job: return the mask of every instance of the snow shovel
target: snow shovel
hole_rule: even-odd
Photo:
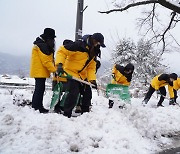
[[[124,101],[128,103],[130,103],[131,95],[130,97],[129,90],[129,86],[117,84],[107,84],[106,89],[106,94],[109,99],[109,97],[113,97],[115,96],[119,99]]]
[[[58,82],[54,88],[53,91],[53,95],[51,100],[50,109],[52,109],[58,102],[59,101],[63,91],[63,86],[62,82]],[[63,78],[75,80],[79,82],[83,83],[92,87],[96,86],[88,82],[74,77],[70,75],[64,71],[65,75],[59,74],[59,76]],[[64,106],[64,102],[66,97],[68,93],[66,90],[65,93],[62,98],[62,100],[60,106]],[[79,95],[78,98],[80,97]]]
[[[55,86],[53,90],[53,94],[51,100],[50,109],[52,109],[58,102],[62,93],[63,87],[63,85],[61,81],[60,83],[57,79],[57,84]],[[61,74],[58,75],[61,76]]]

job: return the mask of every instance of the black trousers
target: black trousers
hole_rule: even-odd
[[[63,82],[63,92],[67,91],[68,93],[65,99],[63,110],[64,110],[65,115],[70,117],[70,116],[72,113],[73,108],[77,105],[81,106],[82,112],[89,112],[89,106],[91,106],[92,92],[91,87],[88,85],[86,85],[74,80],[68,80],[67,82]],[[58,109],[60,106],[60,101],[56,104],[55,108]],[[78,97],[79,96],[80,96],[79,100],[77,103]]]
[[[89,108],[92,104],[91,105],[92,94],[92,90],[90,86],[85,84],[84,83],[81,87],[80,91],[81,97],[80,101],[79,101],[78,105],[82,107],[81,108],[82,113],[85,112],[89,112]]]
[[[91,87],[88,85],[84,84],[81,86],[80,93],[82,95],[82,99],[80,105],[83,106],[91,106],[92,92]]]
[[[76,106],[78,97],[79,96],[80,88],[80,83],[74,80],[68,80],[68,81],[63,83],[63,90],[68,91],[68,93],[65,99],[64,106],[64,115],[70,117],[71,117],[72,111],[75,106]]]
[[[149,89],[146,95],[145,96],[144,100],[148,100],[148,102],[155,90],[151,85],[150,85]],[[159,90],[162,95],[166,96],[166,91],[165,87],[160,87]],[[160,101],[159,99],[158,105],[162,105],[163,100],[164,102],[164,97],[162,96],[160,96]]]
[[[177,96],[178,98],[177,94],[177,90],[174,89],[173,91],[174,93],[174,100],[177,104],[176,100],[177,102]]]
[[[43,97],[45,89],[45,84],[46,78],[35,78],[35,90],[33,94],[32,101],[32,107],[36,109],[40,109],[43,108]]]

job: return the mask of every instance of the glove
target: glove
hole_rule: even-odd
[[[170,98],[169,103],[169,105],[175,105],[175,103],[174,98]]]
[[[96,80],[89,81],[92,82],[90,83],[94,85],[95,86],[91,87],[97,89],[97,85]]]
[[[156,92],[157,94],[161,94],[161,93],[158,89]]]
[[[62,68],[63,64],[61,63],[59,63],[57,70],[58,76],[59,74],[64,72],[63,67]]]

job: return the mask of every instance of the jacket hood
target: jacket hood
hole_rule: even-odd
[[[44,43],[45,43],[45,41],[39,37],[37,37],[35,41],[32,43],[37,45],[39,44]]]
[[[41,52],[42,52],[47,55],[51,55],[50,54],[55,52],[54,49],[55,48],[50,47],[42,38],[38,37],[37,37],[35,41],[32,43],[36,45],[40,48]]]

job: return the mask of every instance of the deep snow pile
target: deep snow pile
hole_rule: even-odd
[[[168,106],[168,102],[166,99],[165,103],[166,107],[162,108],[154,108],[158,100],[154,98],[152,98],[147,106],[143,107],[141,104],[142,99],[132,99],[132,105],[128,105],[126,109],[119,109],[116,103],[112,109],[108,109],[108,100],[100,94],[100,96],[97,95],[96,91],[93,91],[93,103],[92,112],[84,114],[78,117],[73,117],[69,119],[61,115],[55,113],[41,114],[37,111],[35,111],[28,106],[23,107],[12,104],[13,95],[9,95],[8,90],[0,90],[0,96],[1,100],[0,107],[0,153],[5,154],[24,154],[28,153],[35,154],[39,153],[50,154],[50,153],[57,154],[66,154],[78,151],[80,153],[85,154],[117,154],[121,153],[126,154],[148,154],[155,153],[161,149],[161,147],[166,147],[171,144],[171,140],[166,137],[166,135],[175,134],[180,131],[180,107],[176,106]],[[32,93],[28,90],[15,90],[13,94],[22,93],[27,99],[31,99]],[[44,100],[45,107],[48,109],[51,98],[52,92],[47,90]]]

